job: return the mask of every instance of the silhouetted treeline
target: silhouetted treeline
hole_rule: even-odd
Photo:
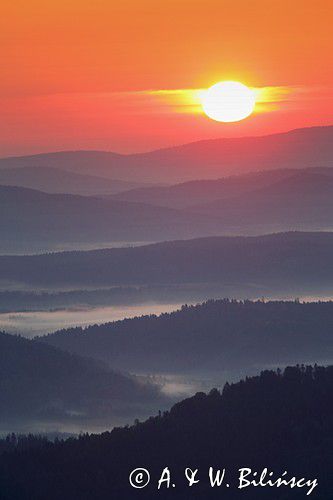
[[[68,351],[109,362],[113,368],[146,373],[158,372],[175,373],[197,373],[228,370],[241,370],[272,365],[279,366],[308,360],[314,362],[324,361],[333,359],[333,302],[309,303],[274,301],[239,301],[226,299],[224,300],[211,300],[196,306],[183,306],[181,310],[156,316],[152,315],[83,328],[79,327],[63,330],[42,338],[41,340]]]
[[[27,434],[29,435],[11,433],[4,438],[0,438],[0,455],[4,453],[26,451],[30,451],[34,449],[45,449],[52,444],[46,436],[35,435],[33,434]]]
[[[212,498],[289,500],[306,498],[306,489],[270,488],[249,488],[241,493],[237,488],[239,467],[249,467],[260,473],[266,466],[277,478],[286,470],[290,476],[318,479],[319,484],[310,497],[319,500],[331,500],[333,489],[333,422],[332,415],[333,367],[288,367],[284,372],[263,371],[260,376],[252,377],[232,385],[226,384],[221,395],[215,388],[208,395],[201,393],[176,405],[169,411],[128,428],[119,428],[101,435],[84,435],[79,438],[51,444],[38,439],[27,448],[14,443],[16,450],[0,455],[0,488],[2,500],[104,500],[108,498],[121,499],[180,499],[195,498],[206,500]],[[144,467],[150,471],[151,481],[148,487],[139,491],[130,487],[128,479],[130,472],[136,467]],[[210,466],[221,469],[225,468],[230,487],[210,488],[207,471]],[[169,467],[175,488],[167,490],[164,482],[161,491],[157,491],[157,482],[165,466]],[[199,470],[200,483],[189,488],[184,476],[185,467]]]

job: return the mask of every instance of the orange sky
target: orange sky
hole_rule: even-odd
[[[281,0],[165,0],[43,0],[2,0],[0,27],[1,72],[0,85],[1,114],[0,131],[0,156],[63,149],[105,149],[125,152],[138,151],[210,137],[265,134],[297,127],[333,123],[332,4],[327,0]],[[255,115],[242,122],[227,125],[208,120],[192,100],[193,89],[203,89],[224,78],[238,80],[252,87],[271,87],[279,90],[279,100],[259,106]],[[152,90],[176,90],[170,93],[148,92]]]

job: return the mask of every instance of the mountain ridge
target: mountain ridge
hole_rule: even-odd
[[[58,348],[84,356],[88,354],[96,359],[106,362],[120,370],[138,373],[159,373],[188,374],[199,377],[198,373],[210,373],[228,371],[252,372],[256,367],[277,366],[302,362],[319,362],[333,359],[333,344],[330,334],[333,324],[333,302],[304,303],[297,301],[239,301],[231,299],[207,300],[203,304],[185,305],[173,312],[127,319],[98,325],[63,329],[37,339]]]
[[[81,357],[39,342],[0,332],[0,374],[1,378],[0,395],[0,406],[1,410],[0,425],[1,433],[4,426],[25,426],[33,428],[34,424],[40,422],[42,426],[55,425],[60,422],[88,424],[100,419],[117,418],[117,412],[126,410],[127,405],[130,420],[137,410],[142,411],[141,402],[146,400],[149,405],[160,398],[158,386],[131,376],[112,370],[109,366],[90,357]]]
[[[51,194],[29,188],[10,186],[0,186],[0,229],[2,233],[0,248],[10,245],[15,248],[26,247],[38,243],[47,247],[54,245],[73,243],[119,242],[154,241],[198,234],[201,230],[204,234],[214,234],[215,223],[213,218],[195,215],[171,208],[155,207],[142,203],[134,203],[93,196],[87,196],[68,194]]]
[[[0,184],[29,188],[51,193],[65,193],[83,195],[101,195],[114,194],[126,190],[140,187],[140,183],[134,183],[84,174],[76,173],[58,168],[42,166],[19,166],[21,167],[0,168]]]
[[[152,182],[180,182],[201,177],[203,173],[208,178],[213,178],[234,173],[243,173],[247,171],[254,170],[288,167],[295,167],[300,168],[306,166],[333,165],[333,125],[327,126],[303,128],[271,135],[233,138],[209,139],[138,154],[123,155],[111,152],[97,151],[85,151],[49,153],[22,157],[10,157],[0,159],[0,167],[20,166],[36,164],[62,167],[69,170],[116,178],[122,180]],[[94,160],[91,164],[92,156]]]
[[[31,436],[30,441],[13,437],[0,443],[5,452],[0,455],[0,485],[4,500],[43,500],[47,498],[54,500],[91,499],[91,491],[95,500],[104,500],[109,497],[116,498],[155,500],[159,479],[167,466],[175,488],[168,489],[163,481],[157,496],[163,500],[173,498],[180,500],[190,497],[199,500],[216,499],[239,500],[239,467],[249,467],[252,473],[268,468],[276,479],[284,471],[291,477],[311,479],[313,486],[315,477],[319,486],[314,488],[313,496],[318,500],[331,500],[333,463],[331,450],[333,439],[331,394],[333,385],[332,367],[291,366],[282,371],[264,370],[257,376],[244,379],[235,384],[226,384],[221,392],[215,389],[208,394],[202,392],[175,405],[170,410],[128,428],[118,428],[100,435],[86,435],[52,444]],[[293,498],[301,500],[311,488],[291,489],[283,486],[278,488],[249,488],[242,493],[249,500],[267,499],[284,500]],[[130,485],[129,475],[140,466],[149,471],[150,484],[139,492]],[[229,486],[211,487],[208,472],[211,466],[215,472],[224,468]],[[195,484],[190,488],[183,471],[189,467],[197,471]]]
[[[69,285],[78,284],[87,286],[96,285],[100,286],[113,285],[191,283],[195,282],[252,283],[280,286],[296,284],[308,288],[317,283],[329,288],[333,274],[331,258],[333,250],[333,232],[288,232],[258,236],[219,236],[162,242],[138,247],[119,248],[84,251],[72,251],[26,256],[0,256],[0,274],[3,280],[17,281],[34,286],[43,285],[53,286],[63,284]],[[302,253],[306,246],[308,252]]]
[[[309,177],[310,173],[328,177],[333,177],[333,167],[311,167],[303,169],[293,169],[289,168],[264,171],[252,172],[224,177],[217,179],[198,179],[168,186],[155,186],[136,188],[113,195],[113,198],[118,200],[149,203],[158,206],[163,206],[177,208],[186,208],[197,204],[198,198],[200,202],[223,199],[230,199],[247,192],[256,191],[260,188],[267,188],[280,180],[291,180],[302,175]]]

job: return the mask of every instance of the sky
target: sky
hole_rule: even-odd
[[[0,113],[0,156],[18,155],[60,150],[99,149],[127,153],[142,151],[209,138],[268,134],[302,127],[333,124],[332,6],[330,0],[199,0],[42,0],[2,0],[0,27]],[[213,121],[202,112],[200,93],[215,83],[223,80],[237,80],[256,90],[258,98],[255,113],[241,122],[226,124]]]

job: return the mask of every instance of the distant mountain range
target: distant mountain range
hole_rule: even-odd
[[[306,233],[290,232],[256,237],[218,237],[173,241],[138,247],[122,248],[80,252],[67,252],[28,256],[0,256],[0,275],[3,283],[10,282],[32,287],[38,286],[51,288],[64,287],[75,287],[143,285],[214,283],[238,285],[238,288],[251,284],[260,294],[267,286],[269,290],[291,290],[311,293],[313,289],[327,290],[332,292],[333,272],[333,233]]]
[[[26,166],[24,167],[0,168],[0,185],[17,186],[35,189],[51,193],[67,193],[83,195],[102,195],[113,194],[134,188],[140,187],[140,183],[122,181],[94,176],[93,175],[76,173],[58,168],[43,166]]]
[[[77,500],[135,499],[150,500],[190,499],[199,500],[216,499],[239,500],[243,497],[249,500],[298,500],[312,497],[318,500],[331,500],[333,488],[332,466],[333,426],[332,411],[333,367],[289,367],[283,372],[263,371],[260,376],[252,377],[235,384],[226,384],[222,392],[213,389],[209,394],[200,393],[173,406],[171,410],[128,428],[120,428],[98,435],[85,435],[78,438],[52,444],[37,437],[21,438],[10,437],[0,442],[0,449],[5,450],[0,456],[0,487],[2,500]],[[240,468],[250,468],[248,479],[257,480],[266,468],[265,485],[270,478],[273,483],[282,476],[289,486],[259,487],[249,486],[239,491]],[[170,489],[164,481],[158,491],[158,482],[167,466],[170,473]],[[212,481],[220,470],[222,485],[212,487],[208,476],[212,467]],[[130,473],[136,469],[138,476],[132,474],[132,485],[142,485],[147,480],[147,486],[139,491],[129,483]],[[194,470],[196,483],[190,486],[184,474]],[[289,482],[294,476],[297,481],[304,478],[299,484],[307,486],[291,489]],[[147,474],[137,467],[148,469],[150,482]]]
[[[217,202],[239,203],[244,196],[254,197],[267,193],[267,198],[271,195],[277,196],[293,195],[297,197],[311,195],[319,197],[325,193],[332,194],[333,168],[327,167],[304,169],[281,169],[257,172],[211,180],[196,180],[170,186],[160,187],[145,187],[122,192],[114,196],[113,199],[124,201],[145,203],[172,208],[191,208],[205,204]]]
[[[205,141],[138,155],[121,155],[103,152],[64,152],[0,160],[0,253],[26,253],[116,245],[221,235],[253,235],[290,230],[319,231],[333,230],[333,126],[294,130],[287,133],[261,137]],[[186,179],[206,179],[165,186],[141,186],[147,182],[170,183]]]
[[[268,223],[282,227],[291,222],[295,228],[333,229],[333,169],[327,169],[327,174],[303,171],[292,176],[281,179],[264,187],[259,187],[252,191],[243,193],[231,199],[221,199],[198,205],[192,206],[191,211],[216,217],[220,216],[232,226],[241,227],[260,227],[261,223],[266,228]]]
[[[333,339],[331,334],[333,326],[333,302],[321,303],[277,302],[239,302],[227,300],[211,301],[195,306],[184,306],[181,310],[156,316],[147,316],[99,325],[94,325],[83,329],[79,327],[63,330],[38,339],[61,349],[107,362],[112,366],[120,370],[126,370],[136,373],[164,373],[192,375],[197,378],[204,374],[230,372],[251,373],[258,367],[285,365],[306,362],[333,362]]]
[[[4,429],[38,429],[56,428],[65,422],[80,426],[93,425],[103,420],[105,426],[110,420],[118,424],[121,414],[123,423],[125,417],[130,423],[138,412],[147,415],[149,407],[156,408],[157,401],[162,399],[159,388],[148,382],[114,372],[105,364],[64,352],[41,343],[6,334],[0,332],[0,432],[4,433]]]
[[[0,252],[5,253],[44,251],[88,246],[99,247],[138,242],[149,242],[230,234],[253,235],[291,230],[312,231],[333,230],[333,168],[285,169],[247,174],[217,180],[195,181],[168,187],[154,187],[131,190],[112,196],[82,196],[66,194],[52,194],[20,187],[0,186],[0,227],[1,233]]]
[[[217,178],[233,174],[240,174],[251,171],[284,168],[301,168],[321,166],[333,166],[333,126],[298,129],[289,132],[259,137],[227,138],[202,141],[140,154],[124,155],[109,152],[93,151],[75,151],[52,153],[21,157],[4,158],[0,160],[0,168],[35,167],[50,167],[73,172],[133,182],[176,183],[188,180]]]
[[[56,247],[62,244],[86,242],[95,244],[100,241],[100,246],[108,242],[137,241],[153,241],[183,237],[190,237],[200,234],[214,234],[218,228],[211,218],[178,211],[173,209],[154,207],[144,204],[124,202],[84,196],[61,194],[49,194],[30,189],[8,186],[0,186],[0,228],[1,236],[0,249],[4,252],[8,248],[15,253],[16,249],[24,248],[28,251],[30,247],[39,244],[43,248]]]

